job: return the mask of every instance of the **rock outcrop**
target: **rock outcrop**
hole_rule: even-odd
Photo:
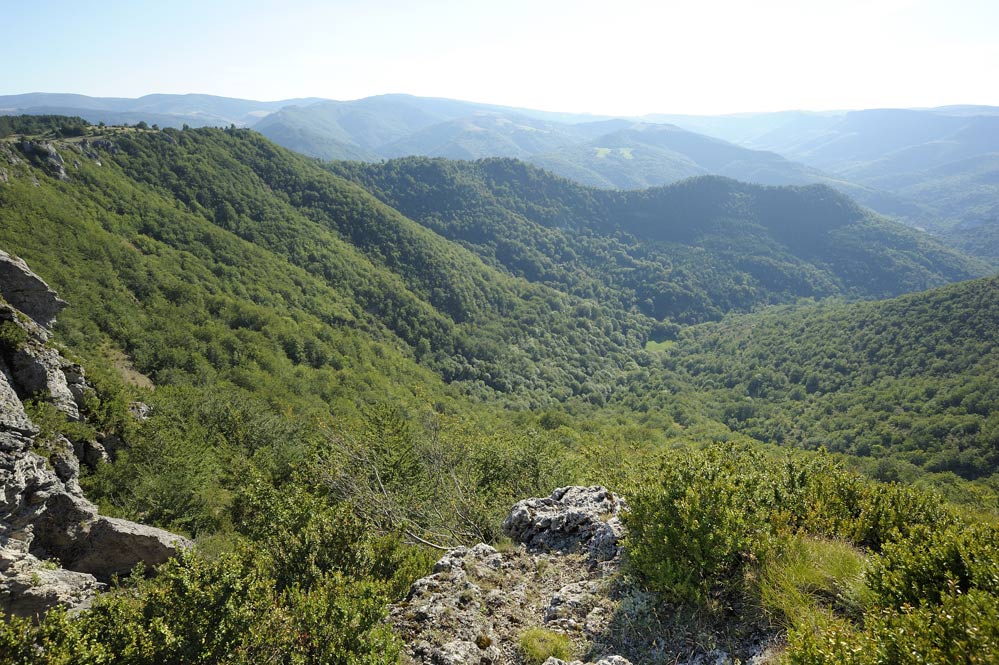
[[[40,440],[38,428],[25,412],[23,399],[45,399],[69,419],[84,419],[87,385],[83,370],[47,345],[49,326],[65,303],[22,262],[0,251],[0,377],[0,586],[0,612],[31,616],[57,605],[75,608],[85,607],[101,586],[115,574],[126,574],[139,562],[154,566],[191,544],[183,538],[160,529],[99,515],[96,507],[84,497],[78,481],[80,462],[77,451],[85,451],[87,442],[72,442],[61,436]]]
[[[0,249],[0,293],[10,305],[25,314],[41,326],[50,326],[57,316],[67,305],[45,282],[32,271],[23,260],[11,256],[6,252]]]
[[[611,560],[619,555],[618,541],[623,536],[624,528],[620,518],[621,512],[626,506],[618,496],[603,487],[573,487],[558,488],[550,497],[526,499],[515,504],[503,525],[503,531],[515,541],[524,544],[530,552],[569,552],[585,549],[593,563]]]
[[[623,531],[618,517],[622,503],[616,495],[601,487],[569,487],[556,490],[549,498],[519,501],[504,523],[504,529],[520,546],[502,552],[486,544],[452,549],[435,564],[432,574],[415,582],[406,601],[393,608],[389,619],[407,644],[410,662],[439,665],[523,663],[518,651],[518,639],[529,628],[541,628],[568,635],[579,652],[601,652],[600,637],[608,627],[612,614],[611,588],[620,557],[617,539]],[[607,652],[598,654],[601,665],[629,665],[628,660]],[[565,661],[552,660],[551,665]]]
[[[51,143],[27,140],[23,140],[18,147],[25,156],[34,161],[51,175],[56,178],[64,181],[69,180],[65,167],[65,160]]]
[[[738,662],[761,665],[774,659],[779,641],[770,633],[745,635],[734,643],[717,640],[729,649],[694,645],[694,640],[676,633],[677,622],[667,616],[671,608],[659,597],[638,587],[621,572],[624,500],[604,487],[563,487],[548,497],[522,500],[512,508],[502,527],[516,545],[502,550],[483,544],[449,550],[435,565],[432,574],[414,582],[407,599],[391,608],[389,620],[408,648],[404,662],[425,665],[518,665],[526,662],[519,643],[529,631],[539,629],[569,638],[576,661],[549,657],[543,665],[630,665],[634,663],[663,663],[691,665],[721,665]],[[699,633],[695,638],[710,646],[713,636]]]

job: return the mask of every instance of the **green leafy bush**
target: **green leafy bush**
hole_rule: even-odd
[[[0,622],[0,663],[89,663],[122,662],[141,664],[174,663],[396,663],[401,646],[383,621],[388,603],[401,595],[403,589],[429,566],[426,556],[391,539],[377,538],[354,519],[319,501],[299,503],[271,503],[259,512],[260,529],[267,520],[275,533],[260,546],[245,542],[213,559],[190,552],[159,567],[154,577],[147,579],[138,568],[124,586],[98,598],[92,609],[69,621],[63,611],[50,611],[37,623],[15,619],[7,624]],[[306,532],[293,538],[300,526]],[[295,499],[309,498],[297,492]]]
[[[713,591],[730,590],[739,586],[743,563],[761,557],[766,542],[759,530],[766,527],[754,516],[752,470],[747,471],[733,449],[718,446],[699,453],[683,452],[667,455],[659,467],[653,481],[629,493],[630,510],[627,515],[629,560],[655,588],[684,601],[704,601]]]
[[[999,528],[992,524],[957,525],[942,528],[918,527],[906,538],[886,545],[879,556],[874,557],[869,576],[871,588],[877,593],[882,603],[892,607],[915,606],[940,603],[947,594],[965,594],[975,589],[999,596]]]
[[[919,525],[945,525],[949,517],[938,497],[912,488],[875,483],[840,467],[827,456],[772,458],[757,450],[729,445],[713,445],[701,451],[676,451],[665,454],[658,466],[629,491],[628,542],[630,561],[652,587],[684,601],[701,602],[716,594],[727,594],[744,589],[745,575],[783,547],[790,536],[806,534],[836,538],[877,551],[884,543],[900,538]]]
[[[844,623],[829,624],[822,629],[790,630],[789,645],[785,658],[788,665],[824,665],[832,663],[842,665],[901,665],[933,663],[984,665],[999,662],[999,597],[973,589],[968,594],[948,593],[941,596],[941,603],[917,607],[908,606],[867,613],[862,631]]]
[[[12,353],[23,347],[28,341],[29,336],[26,330],[12,321],[4,321],[0,323],[0,353],[7,354]]]

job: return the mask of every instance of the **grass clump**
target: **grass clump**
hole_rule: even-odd
[[[778,621],[785,623],[788,627],[810,625],[831,620],[833,613],[858,619],[873,601],[873,594],[867,585],[865,575],[866,557],[859,549],[844,541],[803,536],[790,539],[778,557],[773,557],[765,563],[759,583],[760,599],[765,610]]]
[[[572,656],[572,643],[566,635],[541,628],[536,627],[527,629],[520,637],[518,644],[525,661],[530,665],[542,665],[548,658],[553,657],[563,660],[569,660]]]

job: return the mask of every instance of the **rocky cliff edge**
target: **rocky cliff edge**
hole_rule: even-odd
[[[60,436],[53,441],[39,441],[39,429],[25,412],[24,402],[29,399],[46,400],[70,420],[86,419],[86,395],[91,389],[80,366],[69,361],[47,343],[52,322],[67,304],[20,260],[0,250],[0,462],[0,613],[31,617],[55,606],[83,609],[112,576],[127,574],[138,563],[155,566],[192,544],[184,538],[161,529],[100,515],[96,506],[85,498],[78,482],[81,458],[87,459],[100,446],[94,442],[72,442]]]

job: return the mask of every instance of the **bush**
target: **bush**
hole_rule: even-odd
[[[877,593],[882,603],[895,608],[941,603],[945,595],[955,593],[964,594],[976,589],[999,595],[999,528],[993,525],[979,525],[961,526],[954,525],[944,529],[917,528],[908,538],[886,545],[880,555],[875,557],[869,575],[871,588]]]
[[[191,552],[160,567],[155,578],[145,579],[137,570],[125,587],[99,597],[91,610],[70,619],[63,610],[50,611],[38,623],[17,619],[0,623],[0,663],[50,664],[126,662],[137,665],[168,663],[327,663],[332,665],[397,663],[401,647],[384,620],[391,584],[375,579],[359,579],[337,572],[325,573],[309,581],[308,587],[297,584],[280,591],[257,550],[243,548],[210,561]]]
[[[905,606],[901,609],[888,609],[867,615],[863,632],[842,623],[832,624],[821,630],[793,630],[789,632],[789,648],[785,660],[790,665],[824,665],[830,663],[845,665],[900,665],[921,663],[949,663],[986,664],[999,662],[999,600],[993,595],[972,589],[968,594],[948,593],[941,597],[941,604],[918,607]]]
[[[626,518],[629,529],[627,544],[631,563],[652,588],[683,602],[704,602],[710,598],[746,590],[745,577],[798,533],[845,541],[875,551],[922,526],[942,526],[954,521],[937,496],[911,488],[879,484],[841,468],[826,455],[774,458],[754,449],[718,444],[701,451],[675,451],[665,454],[656,470],[646,475],[654,479],[637,485],[628,492],[630,508]]]
[[[629,531],[627,542],[630,563],[657,589],[683,601],[693,602],[704,601],[712,592],[729,590],[739,585],[742,565],[761,556],[765,541],[760,535],[761,524],[753,513],[752,503],[753,483],[742,462],[730,449],[715,447],[703,452],[683,452],[668,455],[659,467],[656,481],[629,493],[630,510],[626,518]]]
[[[28,343],[29,336],[26,330],[16,323],[12,321],[4,321],[0,323],[0,353],[5,354],[13,353],[20,349]]]

